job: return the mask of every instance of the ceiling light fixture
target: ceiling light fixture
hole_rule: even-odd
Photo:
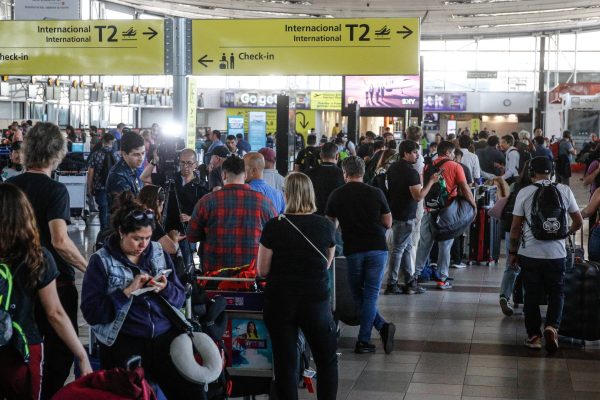
[[[592,21],[600,20],[600,16],[596,17],[592,17],[576,19],[568,19],[547,21],[533,22],[510,23],[504,24],[496,24],[474,25],[459,25],[458,28],[462,30],[467,29],[484,29],[495,28],[514,27],[525,26],[538,25],[557,24],[570,23]]]
[[[292,5],[309,6],[313,6],[312,2],[308,1],[290,0],[261,0],[262,3],[278,4],[285,5]]]
[[[444,1],[443,4],[446,5],[464,5],[483,4],[502,3],[509,2],[513,2],[522,1],[520,0],[455,0],[453,1]]]
[[[551,13],[562,12],[577,11],[600,8],[600,6],[596,6],[576,7],[572,7],[556,9],[537,10],[519,11],[508,12],[488,13],[464,14],[453,14],[451,18],[462,18],[485,17],[500,17],[504,16],[525,15],[538,14]]]

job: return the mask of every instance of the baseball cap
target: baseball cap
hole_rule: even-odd
[[[538,156],[531,159],[530,163],[530,167],[534,173],[541,174],[550,174],[552,171],[552,162],[546,157],[542,156]]]
[[[215,148],[214,148],[212,152],[212,155],[215,155],[222,158],[226,158],[230,156],[231,154],[228,149],[224,146],[219,146]]]
[[[258,149],[258,153],[262,154],[266,162],[267,161],[272,162],[276,162],[276,154],[274,150],[270,148],[264,147],[259,150]]]

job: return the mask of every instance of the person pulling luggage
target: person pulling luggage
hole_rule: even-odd
[[[555,184],[550,181],[552,170],[552,163],[547,157],[535,157],[530,161],[529,174],[532,178],[533,184],[523,189],[518,193],[513,211],[513,219],[511,227],[509,258],[509,265],[515,268],[521,266],[525,292],[524,303],[525,323],[528,336],[525,342],[526,346],[533,349],[541,349],[542,345],[541,316],[538,301],[542,289],[548,293],[548,306],[543,334],[547,352],[554,353],[558,348],[558,330],[560,326],[564,297],[563,287],[567,253],[564,239],[582,227],[582,218],[575,198],[570,188],[562,184]],[[571,226],[567,227],[567,212],[572,220]]]

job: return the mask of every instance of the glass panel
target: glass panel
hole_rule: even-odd
[[[575,49],[575,34],[559,34],[561,35],[557,35],[558,45],[559,49],[562,51],[574,51]]]
[[[499,38],[497,39],[485,39],[479,40],[478,45],[478,50],[493,50],[497,51],[501,50],[505,50],[509,48],[509,38]]]
[[[477,65],[477,70],[481,70],[500,71],[509,69],[510,61],[510,52],[481,52],[478,54]]]
[[[422,53],[423,57],[424,68],[427,70],[434,71],[434,70],[441,71],[445,70],[448,63],[446,59],[446,53],[442,51],[428,51]]]
[[[477,62],[477,53],[473,51],[463,51],[459,52],[450,52],[446,53],[446,57],[439,60],[439,61],[444,63],[446,67],[445,69],[449,71],[462,71],[478,69],[476,68]]]
[[[441,40],[424,40],[420,42],[420,49],[421,51],[434,50],[444,50],[445,48],[445,41]]]
[[[537,63],[534,52],[509,52],[509,66],[510,70],[517,70],[534,71],[536,67]]]
[[[577,70],[598,70],[600,65],[600,52],[577,52]],[[596,50],[598,50],[599,45],[597,44]]]
[[[445,72],[431,71],[424,71],[424,91],[441,91],[445,90]]]
[[[600,39],[600,31],[596,31],[592,32],[583,32],[578,34],[577,45],[577,50],[586,50],[597,51],[599,47]]]
[[[454,51],[458,50],[463,51],[467,50],[475,51],[476,49],[476,42],[473,40],[450,40],[446,41],[446,50],[450,50]]]
[[[577,72],[577,81],[580,82],[600,82],[600,72]]]
[[[510,51],[534,51],[536,47],[536,37],[514,37],[510,39]]]
[[[575,58],[575,52],[571,51],[562,51],[557,54],[556,52],[550,52],[547,57],[547,70],[571,70],[574,68]]]

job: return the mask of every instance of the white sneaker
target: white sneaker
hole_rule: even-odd
[[[467,265],[461,262],[462,263],[456,264],[451,264],[451,267],[454,268],[458,269],[462,269],[467,267]]]

